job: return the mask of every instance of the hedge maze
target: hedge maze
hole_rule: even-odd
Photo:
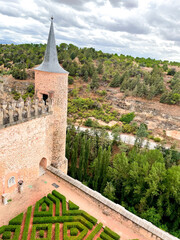
[[[45,197],[36,202],[35,207],[30,206],[25,214],[21,213],[16,217],[9,221],[9,225],[0,227],[0,239],[7,240],[73,240],[80,240],[85,239],[90,240],[94,239],[103,240],[119,240],[120,236],[108,228],[107,227],[103,228],[103,224],[101,223],[97,224],[97,219],[90,215],[86,212],[78,209],[80,208],[77,205],[70,201],[67,204],[65,196],[54,190],[51,195],[49,194]]]

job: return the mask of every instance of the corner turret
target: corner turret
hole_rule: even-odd
[[[47,45],[44,60],[40,66],[35,69],[35,91],[39,99],[43,99],[46,102],[49,98],[52,103],[52,142],[52,146],[51,159],[50,160],[52,165],[67,174],[67,169],[68,163],[65,157],[66,137],[67,115],[68,86],[68,72],[63,69],[58,62],[57,52],[54,33],[53,23],[53,19],[51,19],[51,23]]]

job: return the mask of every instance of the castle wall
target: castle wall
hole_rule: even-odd
[[[39,174],[39,164],[42,158],[47,158],[47,165],[51,165],[52,155],[52,143],[53,127],[52,123],[53,115],[49,114],[50,115],[41,116],[35,119],[2,129],[0,131],[0,189],[0,195],[4,193],[8,193],[12,192],[17,189],[18,185],[18,180],[23,180],[25,186],[31,183],[34,179],[38,178]],[[8,181],[11,177],[15,177],[15,184],[8,188]]]
[[[66,136],[67,116],[67,108],[68,86],[68,74],[56,73],[52,73],[35,70],[35,89],[36,93],[39,98],[42,98],[42,94],[46,94],[52,99],[53,103],[52,108],[54,119],[53,145],[52,165],[64,172],[67,173],[67,166],[68,168],[67,160],[65,157]]]

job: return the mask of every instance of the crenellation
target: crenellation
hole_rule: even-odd
[[[44,115],[52,113],[52,102],[53,101],[49,100],[45,102],[43,99],[39,100],[36,96],[34,99],[29,98],[25,101],[21,98],[18,100],[11,100],[7,101],[3,100],[0,104],[0,129],[3,128],[16,124],[31,120],[31,119],[40,117]]]

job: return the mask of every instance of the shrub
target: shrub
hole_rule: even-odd
[[[62,203],[62,214],[64,215],[66,212],[66,198],[61,194],[55,190],[54,191],[53,189],[52,194],[59,199]]]
[[[14,232],[13,240],[18,240],[19,239],[20,229],[21,231],[21,226],[19,225],[7,225],[9,226],[5,226],[5,231],[9,232],[7,231]]]
[[[47,206],[45,202],[44,202],[41,207],[42,212],[43,211],[46,211]]]
[[[11,237],[11,232],[9,231],[7,231],[3,233],[2,239],[10,239]]]
[[[78,210],[79,208],[79,206],[78,206],[71,201],[69,199],[69,210]]]
[[[34,217],[48,216],[52,216],[53,214],[53,205],[51,201],[46,197],[44,197],[41,199],[37,202],[36,202],[34,214]],[[49,207],[49,210],[47,211],[39,211],[39,207],[44,203]],[[45,208],[45,205],[42,207]]]
[[[20,214],[11,220],[9,221],[9,225],[21,225],[23,218],[23,213]]]
[[[73,236],[77,236],[79,231],[78,230],[77,228],[71,228],[70,231],[70,235]]]
[[[31,218],[32,206],[28,207],[28,208],[26,216],[25,224],[23,233],[22,238],[22,240],[27,240],[29,228],[30,220]]]
[[[170,68],[172,69],[168,69],[168,71],[167,75],[169,75],[174,76],[176,72],[176,69],[174,68]]]
[[[39,233],[39,237],[42,238],[44,237],[44,230],[40,230]]]
[[[47,240],[51,240],[52,234],[52,224],[39,224],[37,225],[33,225],[32,230],[31,236],[31,240],[35,240],[36,238],[36,231],[40,230],[39,233],[40,235],[40,232],[42,237],[42,233],[44,238],[44,231],[45,229],[47,232],[47,238],[46,238]],[[41,231],[42,229],[43,231]]]
[[[137,129],[135,127],[129,124],[124,124],[122,127],[122,132],[125,133],[135,133],[133,132]]]
[[[66,222],[63,227],[63,232],[64,240],[66,240],[70,239],[67,235],[67,231],[69,228],[71,232],[71,228],[72,230],[73,228],[77,230],[74,230],[73,230],[75,234],[75,231],[77,232],[79,230],[82,232],[74,239],[79,240],[81,240],[85,237],[88,232],[88,229],[80,223],[72,223]]]
[[[55,239],[59,239],[60,231],[60,227],[59,223],[56,223],[55,226]]]
[[[93,123],[93,121],[92,120],[88,118],[85,122],[84,125],[88,127],[92,127]]]
[[[124,114],[122,115],[120,119],[120,121],[128,124],[133,120],[135,116],[134,112],[130,112],[132,113]]]
[[[111,237],[116,240],[119,240],[120,238],[120,236],[116,233],[107,227],[105,227],[104,230],[105,233]]]
[[[161,142],[161,139],[158,137],[154,137],[154,141],[157,142]]]
[[[111,237],[104,232],[103,231],[100,235],[100,239],[107,240],[113,240]]]
[[[106,96],[107,95],[107,91],[105,90],[97,90],[96,93],[101,96]]]
[[[32,93],[34,96],[35,90],[35,86],[32,84],[31,84],[27,87],[26,91],[29,93]]]
[[[103,226],[102,222],[101,224],[100,222],[96,227],[86,239],[87,240],[92,240],[95,236],[101,229]]]
[[[60,200],[51,194],[48,194],[47,196],[50,200],[54,202],[56,206],[55,215],[55,216],[59,216],[60,212]]]
[[[68,76],[68,82],[70,85],[74,83],[74,78],[70,76]]]
[[[97,223],[97,219],[92,216],[86,212],[82,210],[68,210],[70,211],[66,211],[65,215],[70,215],[75,216],[79,215],[82,216],[94,225]]]

